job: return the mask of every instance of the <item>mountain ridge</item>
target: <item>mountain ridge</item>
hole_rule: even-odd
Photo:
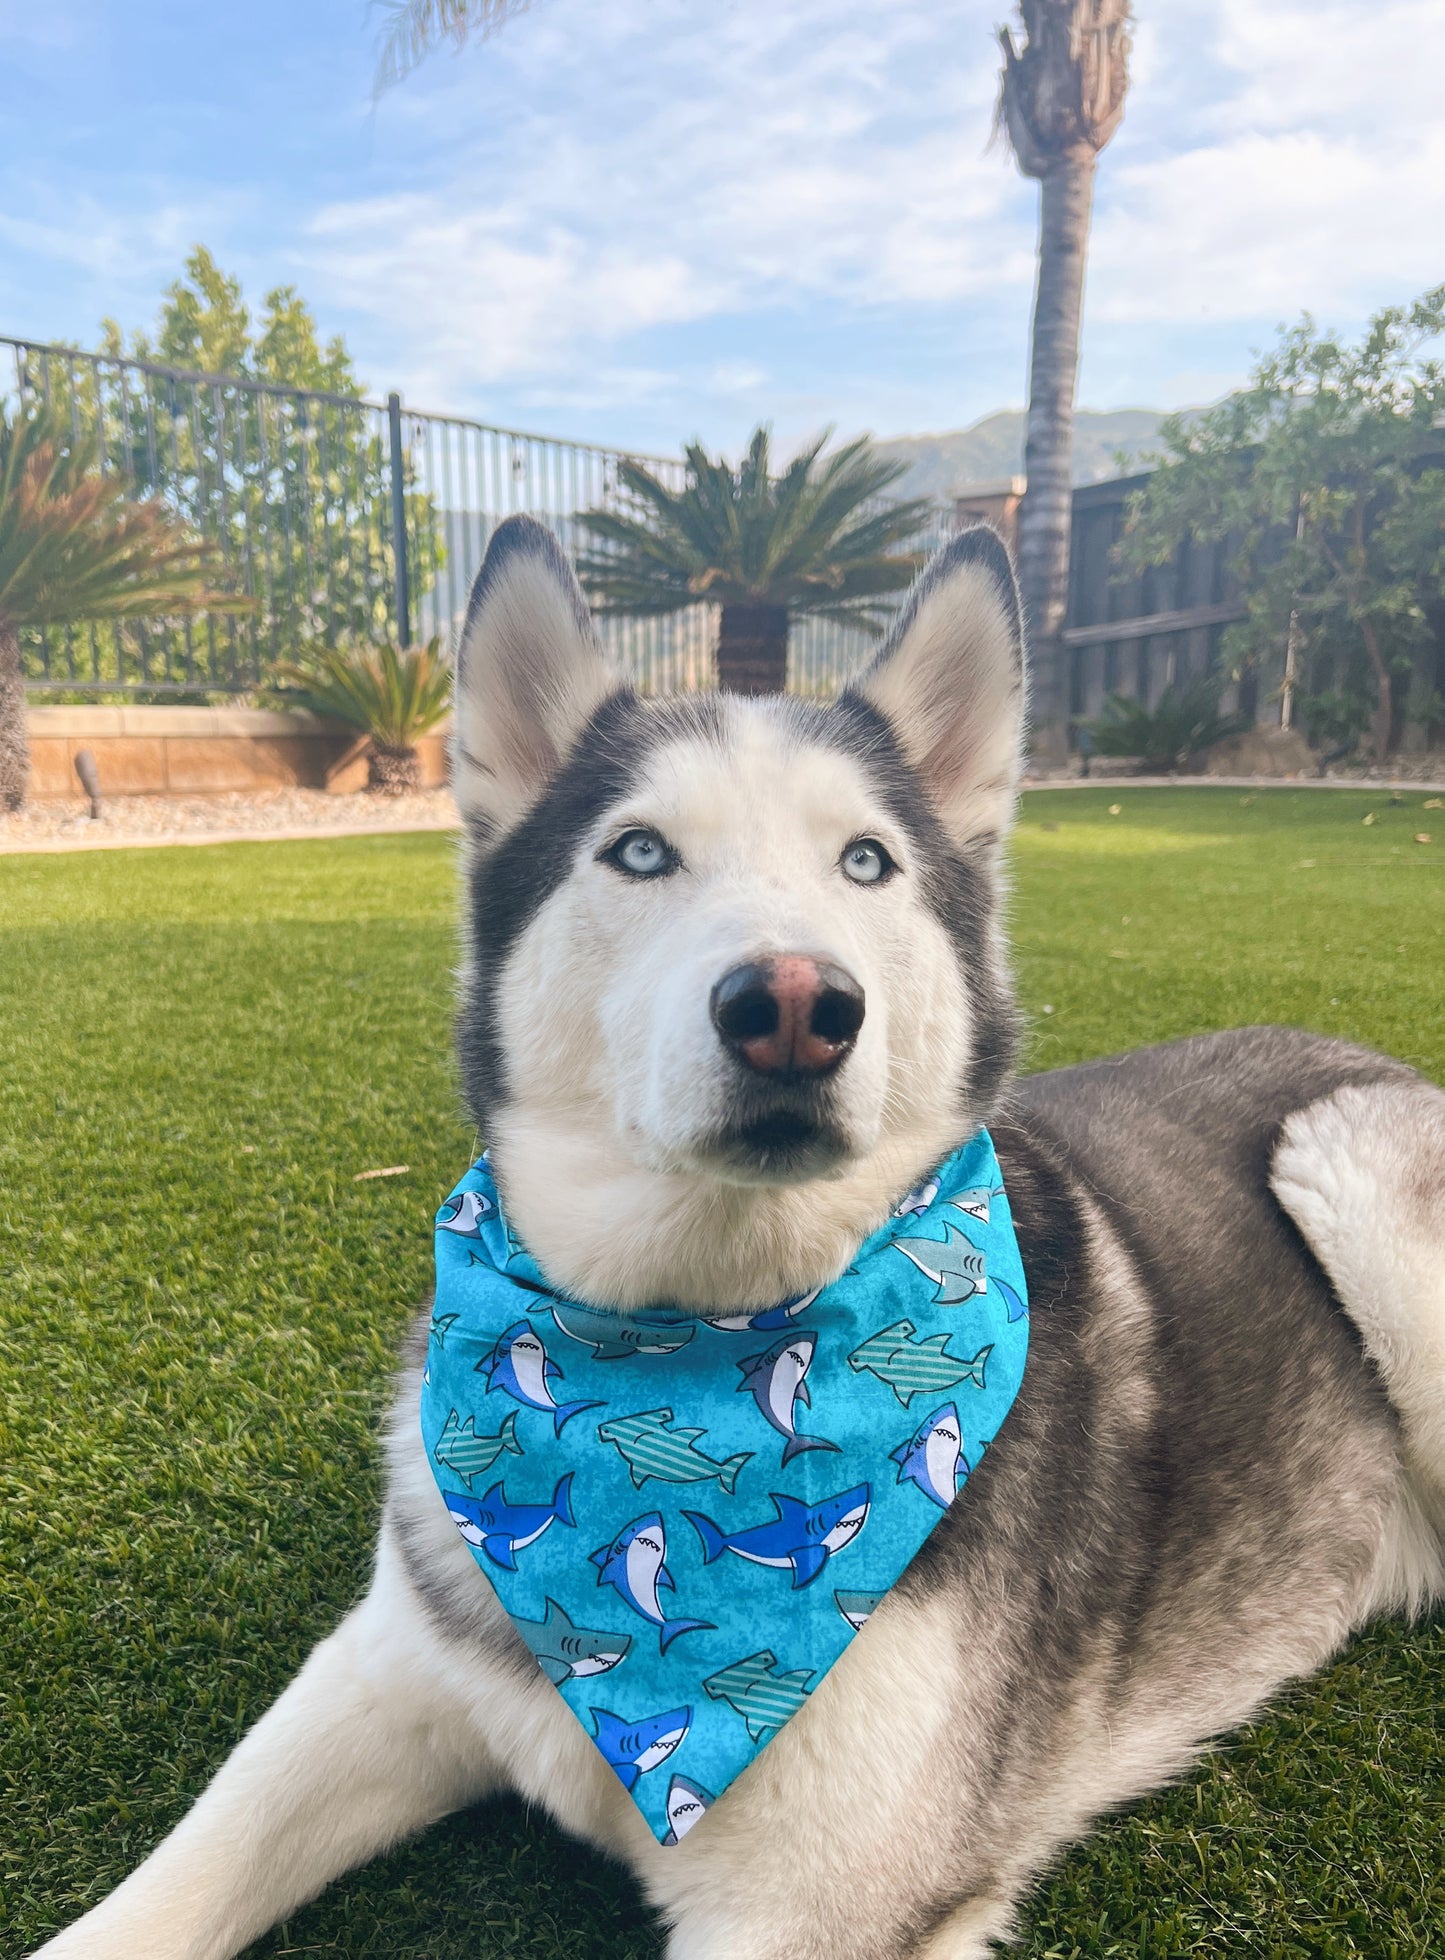
[[[1021,410],[994,411],[963,430],[880,439],[874,445],[879,454],[908,464],[907,474],[889,489],[892,496],[947,499],[961,489],[1022,475],[1026,413]],[[1157,433],[1168,411],[1152,409],[1125,409],[1109,411],[1078,410],[1075,417],[1073,481],[1079,485],[1129,473],[1139,457],[1157,447]]]

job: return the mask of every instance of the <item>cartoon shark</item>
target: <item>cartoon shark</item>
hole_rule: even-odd
[[[447,1334],[460,1316],[456,1312],[447,1314],[431,1316],[429,1335],[438,1345],[444,1347]]]
[[[1003,1186],[990,1188],[980,1187],[967,1189],[946,1202],[986,1225],[990,1222],[991,1198],[1003,1194]]]
[[[665,1564],[666,1544],[662,1516],[655,1512],[636,1519],[622,1529],[612,1542],[589,1555],[598,1569],[598,1585],[612,1585],[631,1609],[659,1629],[660,1652],[665,1654],[672,1641],[684,1633],[712,1629],[713,1624],[693,1619],[667,1619],[658,1596],[660,1588],[674,1589],[674,1581]]]
[[[991,1283],[996,1286],[1005,1299],[1007,1310],[1007,1320],[1011,1324],[1027,1316],[1028,1310],[1026,1303],[1009,1284],[995,1277]]]
[[[798,1454],[811,1450],[839,1451],[839,1445],[823,1438],[798,1434],[795,1428],[797,1403],[812,1406],[806,1378],[816,1346],[816,1335],[801,1329],[778,1340],[773,1346],[738,1363],[743,1378],[737,1389],[750,1393],[764,1419],[786,1440],[781,1462],[784,1467]]]
[[[571,1472],[560,1477],[549,1504],[510,1504],[500,1481],[479,1499],[453,1492],[444,1493],[445,1504],[465,1541],[506,1571],[516,1570],[515,1553],[534,1543],[555,1520],[572,1527],[575,1523],[570,1506]]]
[[[834,1601],[843,1618],[855,1632],[861,1629],[886,1595],[858,1592],[834,1591]]]
[[[672,1755],[685,1738],[691,1725],[691,1708],[685,1707],[635,1722],[627,1722],[606,1710],[597,1708],[590,1709],[595,1725],[595,1741],[600,1751],[628,1791],[632,1791],[641,1776],[658,1767]]]
[[[637,1353],[670,1354],[689,1344],[696,1331],[697,1321],[655,1314],[627,1315],[544,1297],[529,1305],[529,1310],[549,1309],[559,1330],[569,1338],[592,1349],[594,1358],[600,1361],[619,1359]]]
[[[711,1563],[727,1550],[750,1562],[792,1571],[795,1591],[813,1582],[825,1568],[830,1557],[850,1544],[864,1528],[869,1512],[871,1489],[866,1483],[810,1506],[787,1494],[769,1493],[777,1515],[772,1521],[730,1534],[724,1534],[706,1515],[684,1510],[702,1542],[705,1563]]]
[[[614,1444],[628,1465],[635,1488],[641,1488],[649,1478],[683,1484],[717,1479],[725,1493],[732,1496],[740,1470],[751,1458],[752,1452],[739,1453],[721,1462],[710,1458],[693,1446],[707,1432],[699,1428],[670,1428],[673,1418],[671,1409],[658,1409],[608,1421],[597,1428],[599,1439]]]
[[[441,1437],[434,1451],[434,1461],[456,1472],[470,1491],[473,1478],[489,1469],[502,1452],[522,1455],[522,1446],[515,1438],[516,1414],[508,1414],[496,1435],[478,1435],[475,1430],[475,1419],[470,1414],[464,1423],[460,1422],[458,1412],[454,1409],[448,1413]]]
[[[526,1321],[517,1321],[504,1332],[488,1355],[476,1364],[476,1371],[488,1375],[487,1394],[499,1389],[526,1407],[547,1411],[553,1415],[555,1435],[560,1436],[565,1423],[582,1411],[604,1405],[597,1400],[580,1400],[558,1406],[552,1393],[551,1382],[563,1379],[562,1371],[548,1356],[542,1342]]]
[[[912,1482],[939,1506],[947,1508],[970,1471],[963,1452],[956,1406],[950,1402],[937,1409],[923,1421],[912,1437],[889,1454],[899,1466],[898,1483]]]
[[[700,1785],[675,1772],[670,1781],[665,1807],[669,1826],[668,1834],[660,1841],[666,1846],[675,1845],[689,1832],[715,1800],[713,1794]]]
[[[577,1627],[561,1605],[549,1596],[543,1621],[516,1619],[513,1623],[553,1685],[559,1687],[570,1680],[601,1675],[619,1665],[631,1649],[632,1636]]]
[[[915,1395],[940,1392],[966,1380],[982,1390],[985,1386],[985,1369],[993,1344],[983,1347],[969,1361],[948,1351],[949,1334],[942,1333],[914,1341],[915,1324],[904,1319],[872,1335],[846,1358],[854,1372],[870,1372],[892,1389],[898,1401],[906,1408]]]
[[[937,1197],[940,1187],[938,1178],[930,1178],[906,1195],[892,1213],[893,1218],[901,1218],[911,1215],[920,1215],[926,1212]]]
[[[806,1293],[794,1296],[776,1306],[752,1313],[722,1317],[704,1317],[706,1324],[718,1331],[733,1332],[773,1332],[786,1329],[790,1321],[805,1311],[824,1289],[820,1286]]]
[[[482,1220],[494,1214],[496,1210],[494,1202],[482,1192],[466,1191],[447,1199],[438,1210],[436,1221],[437,1227],[463,1237],[479,1237]]]
[[[940,1305],[960,1304],[985,1290],[987,1282],[984,1256],[955,1224],[945,1225],[946,1238],[942,1241],[921,1237],[895,1238],[892,1244],[938,1287],[933,1303]]]
[[[776,1674],[776,1656],[766,1649],[731,1664],[701,1683],[711,1699],[724,1701],[745,1721],[750,1738],[757,1743],[771,1736],[803,1706],[816,1670],[801,1669]]]

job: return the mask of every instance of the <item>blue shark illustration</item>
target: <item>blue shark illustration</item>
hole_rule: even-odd
[[[1025,1317],[1028,1312],[1027,1304],[1009,1284],[995,1277],[991,1282],[1004,1297],[1007,1309],[1007,1321],[1011,1324]]]
[[[822,1573],[831,1556],[853,1542],[867,1522],[871,1495],[870,1485],[863,1484],[810,1506],[787,1494],[770,1493],[776,1514],[774,1520],[726,1535],[706,1515],[684,1510],[702,1542],[705,1563],[710,1563],[728,1550],[749,1562],[792,1571],[794,1590],[810,1584]]]
[[[1003,1195],[1003,1185],[995,1187],[975,1187],[961,1192],[947,1201],[952,1206],[964,1212],[986,1226],[990,1221],[992,1198]]]
[[[685,1707],[630,1723],[604,1709],[591,1708],[597,1747],[628,1791],[632,1791],[641,1776],[658,1767],[672,1755],[685,1738],[691,1725],[691,1707]]]
[[[855,1632],[861,1629],[887,1594],[840,1591],[835,1591],[833,1597],[840,1614]]]
[[[516,1571],[516,1553],[538,1540],[555,1520],[572,1527],[575,1523],[570,1506],[571,1472],[560,1477],[549,1504],[511,1504],[500,1482],[479,1499],[453,1492],[444,1493],[445,1504],[464,1540],[505,1571]]]
[[[665,1808],[669,1826],[667,1834],[661,1841],[664,1846],[675,1845],[690,1831],[715,1800],[712,1793],[699,1784],[675,1772],[669,1784]]]
[[[911,1438],[889,1454],[899,1466],[898,1483],[912,1482],[939,1506],[947,1508],[970,1471],[963,1451],[956,1406],[951,1401],[937,1409],[922,1422]]]
[[[514,1619],[513,1623],[553,1685],[559,1687],[570,1680],[598,1676],[618,1666],[632,1648],[632,1636],[577,1627],[557,1600],[547,1597],[543,1621]]]
[[[493,1215],[497,1209],[492,1200],[483,1193],[475,1191],[463,1191],[447,1199],[439,1209],[436,1219],[437,1227],[463,1237],[480,1237],[481,1221]]]
[[[803,1706],[816,1670],[798,1669],[778,1674],[776,1656],[770,1651],[764,1650],[731,1664],[703,1681],[704,1689],[712,1699],[726,1702],[745,1722],[751,1739],[758,1744],[771,1736]]]
[[[637,1518],[623,1528],[610,1544],[590,1554],[593,1565],[598,1567],[598,1585],[612,1585],[629,1607],[659,1630],[660,1652],[665,1653],[674,1639],[688,1632],[713,1629],[713,1623],[687,1618],[668,1619],[659,1600],[659,1589],[673,1590],[675,1583],[666,1566],[666,1542],[662,1517],[655,1512]]]
[[[987,1280],[984,1255],[966,1236],[959,1227],[950,1222],[945,1225],[946,1238],[940,1241],[924,1237],[899,1237],[892,1241],[893,1246],[938,1287],[933,1304],[944,1305],[959,1304],[985,1291]]]
[[[431,1319],[429,1333],[439,1346],[444,1346],[447,1334],[460,1316],[456,1312],[439,1315],[433,1315]]]
[[[719,1317],[704,1317],[707,1325],[719,1331],[732,1332],[774,1332],[786,1329],[790,1321],[805,1311],[824,1289],[819,1287],[790,1298],[773,1307],[751,1313]]]
[[[892,1216],[898,1218],[925,1213],[936,1199],[940,1188],[939,1180],[935,1177],[927,1180],[906,1195],[895,1209]]]
[[[487,1394],[499,1389],[524,1406],[552,1414],[555,1434],[559,1437],[566,1422],[583,1411],[604,1405],[597,1400],[580,1400],[559,1405],[553,1396],[551,1384],[564,1378],[561,1369],[549,1357],[541,1340],[526,1321],[518,1321],[504,1332],[488,1355],[476,1364],[476,1371],[488,1376]]]
[[[781,1462],[784,1467],[797,1455],[810,1450],[839,1451],[839,1445],[821,1437],[799,1434],[795,1428],[797,1404],[812,1406],[806,1378],[816,1346],[815,1334],[802,1330],[784,1336],[767,1349],[737,1363],[743,1376],[738,1388],[751,1394],[761,1415],[786,1440]]]
[[[658,1314],[623,1314],[576,1303],[541,1297],[528,1310],[549,1310],[558,1329],[571,1339],[590,1348],[598,1361],[620,1359],[637,1353],[670,1354],[683,1348],[695,1337],[696,1320]]]
[[[470,1491],[474,1477],[487,1471],[502,1452],[523,1455],[522,1447],[515,1437],[517,1417],[514,1413],[506,1416],[497,1435],[477,1435],[475,1428],[475,1418],[470,1414],[462,1424],[456,1410],[451,1409],[433,1455],[436,1462],[456,1472]]]
[[[712,1459],[695,1447],[698,1438],[707,1433],[701,1428],[672,1428],[672,1410],[663,1408],[615,1419],[598,1426],[598,1438],[615,1446],[628,1465],[634,1486],[640,1489],[649,1478],[681,1484],[717,1479],[725,1493],[732,1496],[740,1470],[751,1460],[751,1452],[738,1453],[723,1461]]]
[[[871,1374],[891,1388],[900,1404],[907,1408],[916,1395],[940,1392],[966,1381],[984,1390],[986,1364],[993,1350],[991,1343],[968,1358],[949,1352],[950,1335],[942,1333],[915,1340],[915,1323],[904,1319],[874,1333],[846,1358],[854,1372]]]

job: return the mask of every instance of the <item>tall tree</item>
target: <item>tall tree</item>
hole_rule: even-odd
[[[1096,160],[1122,119],[1127,88],[1131,0],[1019,0],[1025,41],[1020,51],[1009,28],[998,30],[1004,59],[998,115],[1022,172],[1040,183],[1039,263],[1033,319],[1025,462],[1027,486],[1019,518],[1019,576],[1033,648],[1034,720],[1041,747],[1061,749],[1065,738],[1067,687],[1062,632],[1067,600],[1074,411],[1084,279]]]
[[[1307,316],[1258,361],[1248,384],[1201,414],[1167,418],[1160,430],[1162,454],[1132,506],[1118,556],[1135,572],[1168,561],[1187,538],[1228,543],[1230,571],[1245,601],[1245,616],[1227,629],[1223,650],[1228,664],[1281,684],[1288,648],[1297,667],[1302,720],[1313,738],[1327,743],[1368,732],[1374,757],[1383,760],[1409,716],[1433,728],[1442,717],[1434,682],[1442,656],[1440,629],[1445,600],[1445,289],[1443,284],[1406,305],[1382,309],[1356,344],[1318,331]]]
[[[878,457],[862,438],[824,458],[825,434],[773,475],[768,430],[759,427],[737,469],[694,444],[687,448],[688,482],[676,492],[639,464],[624,461],[618,475],[632,510],[594,509],[580,519],[602,548],[578,556],[579,574],[599,612],[656,617],[708,603],[719,605],[718,685],[743,693],[780,692],[784,687],[790,618],[809,612],[874,629],[888,613],[874,602],[906,587],[920,564],[919,554],[896,548],[918,531],[930,507],[927,500],[879,504],[879,496],[907,467]]]

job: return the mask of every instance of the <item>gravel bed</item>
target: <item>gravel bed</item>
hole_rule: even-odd
[[[93,820],[83,799],[49,799],[33,802],[19,813],[0,813],[0,851],[44,847],[93,845],[303,832],[398,831],[455,826],[458,820],[451,793],[444,788],[391,798],[368,793],[336,794],[300,787],[252,792],[230,792],[201,796],[106,796],[99,820]]]

